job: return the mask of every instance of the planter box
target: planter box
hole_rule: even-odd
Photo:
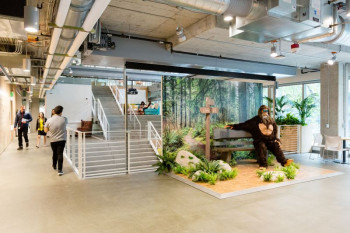
[[[279,131],[278,134],[281,141],[281,146],[283,151],[287,153],[308,153],[310,152],[313,141],[313,133],[312,126],[290,125],[279,125],[278,128]]]

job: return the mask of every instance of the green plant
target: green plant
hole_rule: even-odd
[[[196,166],[196,171],[201,170],[207,173],[216,173],[220,170],[220,166],[219,161],[213,160],[215,161],[210,161],[207,160],[199,162]]]
[[[280,117],[276,118],[276,124],[279,125],[293,125],[302,124],[302,122],[297,118],[290,113],[289,113],[285,116],[287,117]]]
[[[310,117],[310,114],[311,116],[313,110],[316,106],[314,102],[315,102],[315,97],[318,95],[314,93],[305,98],[305,99],[297,101],[293,101],[293,108],[294,106],[297,110],[299,114],[300,120],[302,124],[302,125],[306,125],[306,118]]]
[[[283,96],[279,98],[275,98],[275,109],[276,117],[282,117],[285,111],[284,109],[290,102],[286,96]],[[273,105],[273,99],[272,99],[268,97],[264,97],[268,102],[270,107],[271,106]]]
[[[237,163],[235,159],[233,158],[229,161],[229,165],[232,167],[236,165]]]
[[[276,181],[275,182],[277,183],[285,181],[284,180],[284,176],[280,175],[278,175]]]
[[[267,162],[268,166],[274,166],[275,156],[269,153],[268,157],[267,158]]]
[[[295,168],[299,170],[300,168],[300,164],[294,163],[294,162],[289,166],[294,166]]]
[[[297,171],[297,169],[293,166],[286,166],[288,167],[283,167],[282,170],[285,174],[288,180],[289,179],[294,179],[296,175]]]
[[[190,168],[187,168],[182,166],[178,164],[174,167],[174,169],[173,170],[175,174],[182,174],[188,176],[190,172]]]
[[[266,168],[263,169],[259,170],[261,169],[257,170],[256,171],[256,175],[257,173],[258,177],[261,177],[264,173],[266,170]]]
[[[194,175],[193,180],[195,182],[208,182],[210,184],[214,185],[216,182],[218,178],[218,175],[213,173],[207,173],[203,171],[200,171],[198,175]]]
[[[219,173],[219,180],[223,181],[224,180],[234,179],[237,175],[238,174],[238,170],[237,169],[233,169],[230,171],[222,171],[222,173]]]
[[[171,130],[168,128],[167,127],[164,131],[163,138],[163,144],[164,150],[168,151],[173,152],[182,147],[184,144],[183,140],[184,136],[181,131],[182,130]]]
[[[159,160],[157,163],[152,165],[152,166],[156,166],[158,167],[156,171],[159,174],[167,173],[171,171],[177,164],[175,161],[176,157],[176,153],[174,153],[163,151],[163,155],[157,155],[157,156]]]
[[[265,181],[266,182],[270,182],[272,178],[273,174],[273,172],[266,172],[262,174],[264,182]]]

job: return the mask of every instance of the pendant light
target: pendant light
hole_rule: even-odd
[[[26,72],[30,72],[31,70],[31,59],[27,57],[27,43],[26,45],[26,58],[23,59],[23,70]]]

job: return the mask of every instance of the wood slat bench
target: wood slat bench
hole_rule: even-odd
[[[234,151],[252,151],[254,150],[253,141],[251,140],[247,141],[243,141],[240,139],[252,139],[252,135],[249,133],[245,131],[241,130],[236,130],[216,128],[213,131],[214,135],[213,136],[214,143],[213,141],[213,150],[219,153],[221,153],[221,159],[227,162],[231,161],[231,153]]]

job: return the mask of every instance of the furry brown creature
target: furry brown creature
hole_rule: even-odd
[[[292,159],[286,159],[280,145],[280,141],[277,137],[277,126],[274,120],[270,115],[270,110],[267,106],[263,105],[258,109],[258,115],[247,121],[243,123],[237,124],[227,125],[226,128],[237,130],[243,130],[251,133],[254,140],[253,142],[257,155],[258,162],[260,167],[267,167],[267,150],[274,154],[277,160],[282,166],[286,166],[290,165],[293,161]]]

